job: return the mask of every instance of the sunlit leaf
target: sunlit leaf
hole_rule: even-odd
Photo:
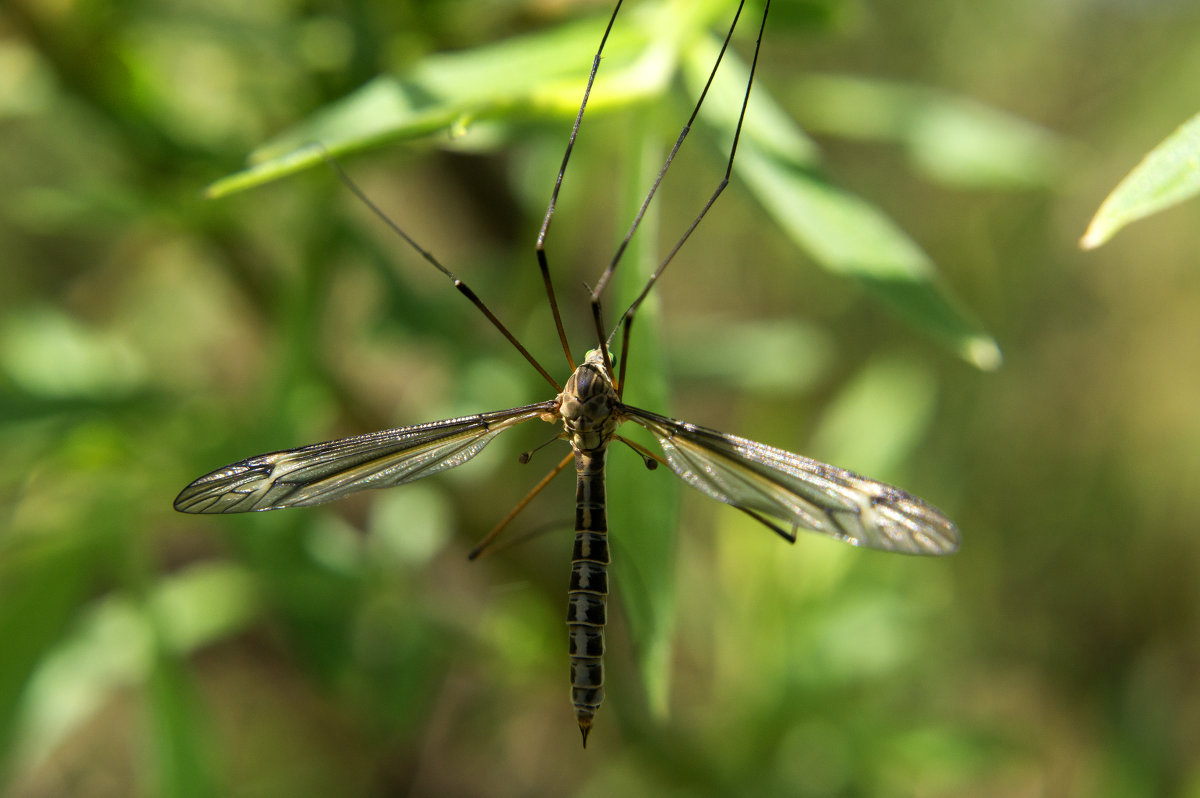
[[[999,348],[939,279],[931,259],[895,224],[867,202],[831,184],[813,171],[813,155],[805,138],[783,114],[763,112],[773,104],[761,86],[754,87],[754,117],[748,117],[734,170],[792,240],[827,271],[857,280],[902,319],[940,341],[973,365],[985,369],[997,368],[1002,358]],[[711,41],[708,48],[697,47],[689,55],[686,72],[692,85],[700,84],[715,55],[717,44]],[[731,102],[716,102],[705,107],[706,119],[731,136],[737,116],[730,116]],[[715,97],[728,96],[739,79],[744,87],[744,71],[731,62],[714,88]],[[768,120],[770,135],[760,132],[761,121],[750,122],[761,117]]]
[[[599,17],[464,52],[431,54],[404,77],[381,75],[344,98],[313,114],[310,118],[261,147],[250,156],[251,167],[212,183],[207,192],[211,198],[250,188],[321,163],[323,149],[337,156],[400,140],[443,134],[447,138],[464,134],[474,122],[544,114],[568,116],[577,111],[585,74],[595,48]],[[595,89],[598,101],[592,112],[606,104],[625,104],[637,98],[651,82],[641,79],[633,80],[621,71],[629,68],[632,54],[645,42],[626,20],[621,22],[606,57],[606,68]]]
[[[1093,249],[1108,241],[1116,232],[1129,223],[1179,203],[1200,192],[1200,113],[1185,123],[1170,136],[1149,152],[1106,198],[1093,218],[1080,242],[1082,249]]]

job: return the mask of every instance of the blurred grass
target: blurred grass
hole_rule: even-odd
[[[476,289],[557,374],[561,370],[531,248],[606,3],[121,4],[15,2],[0,8],[0,252],[0,641],[0,788],[15,796],[396,794],[1197,795],[1200,704],[1190,682],[1200,660],[1196,476],[1200,475],[1200,290],[1188,207],[1138,224],[1094,254],[1074,250],[1078,229],[1142,151],[1192,112],[1200,11],[1182,4],[1092,6],[781,3],[772,11],[744,156],[776,159],[765,177],[787,176],[792,204],[740,171],[637,321],[633,367],[647,407],[813,455],[905,486],[945,508],[964,530],[964,550],[942,562],[885,556],[806,536],[790,548],[737,513],[676,490],[673,478],[615,450],[610,477],[615,555],[609,698],[585,755],[569,718],[562,627],[572,485],[556,482],[511,532],[553,531],[469,565],[463,555],[556,457],[517,467],[514,453],[542,443],[550,428],[525,430],[438,479],[320,509],[221,519],[177,516],[169,501],[195,475],[257,451],[543,399],[546,389],[429,267],[412,257],[320,167],[211,202],[200,193],[270,141],[282,157],[331,117],[353,145],[346,165],[371,196]],[[573,342],[589,340],[582,281],[594,281],[628,224],[629,206],[692,102],[675,69],[707,62],[705,28],[730,5],[631,3],[580,137],[548,246]],[[622,267],[629,278],[673,241],[718,180],[727,140],[719,113],[697,127],[665,186],[654,228]],[[449,105],[436,127],[407,131],[372,104],[366,119],[338,111],[388,82]],[[890,294],[858,254],[875,248],[926,281]],[[993,335],[1006,361],[990,375],[962,363]],[[461,79],[522,56],[530,61],[491,85]],[[842,209],[821,226],[803,203],[834,197]],[[562,102],[520,99],[523,80]],[[749,56],[752,10],[735,49]]]

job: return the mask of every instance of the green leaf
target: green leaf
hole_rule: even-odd
[[[149,704],[152,732],[150,736],[154,758],[156,794],[168,798],[202,798],[221,794],[217,787],[210,747],[213,739],[206,723],[195,689],[182,662],[160,645],[149,682]]]
[[[1094,249],[1105,243],[1119,230],[1127,224],[1188,199],[1200,191],[1200,114],[1197,114],[1151,151],[1144,158],[1120,183],[1102,203],[1080,242],[1082,249]]]
[[[178,669],[178,664],[157,662],[153,656],[154,636],[146,612],[125,593],[109,595],[82,611],[72,630],[43,658],[29,682],[19,713],[20,743],[14,759],[19,770],[31,771],[41,767],[66,738],[93,715],[116,690],[151,681],[152,711],[158,725],[171,725],[179,719],[170,706],[184,699],[178,696],[180,674],[156,673],[156,667]],[[258,606],[250,575],[238,567],[225,564],[199,564],[157,583],[148,602],[159,624],[158,646],[166,650],[161,656],[179,657],[242,630],[254,619]],[[27,623],[35,618],[47,624],[51,619],[52,591],[46,589],[37,613],[26,613]],[[70,574],[65,562],[57,561],[54,575],[59,582]],[[19,610],[19,603],[8,595],[0,606]],[[5,638],[23,643],[36,638],[28,633]],[[37,579],[40,586],[56,587],[55,578]],[[13,631],[6,627],[0,614],[0,631]],[[14,661],[12,646],[4,662]],[[0,695],[13,695],[6,688]]]
[[[398,140],[418,138],[441,132],[465,132],[469,122],[542,112],[571,113],[583,91],[580,76],[587,67],[587,54],[594,46],[594,22],[588,21],[464,52],[429,55],[405,77],[379,76],[341,100],[331,104],[250,154],[251,167],[216,181],[206,191],[209,197],[219,197],[274,180],[321,163],[325,150],[340,156]]]
[[[4,640],[4,654],[0,658],[0,751],[7,755],[0,759],[0,792],[7,779],[8,768],[19,763],[8,759],[13,743],[23,743],[25,731],[21,708],[37,665],[57,641],[67,625],[90,581],[90,557],[95,555],[88,546],[79,546],[77,541],[58,537],[19,552],[7,551],[0,563],[0,640]]]
[[[113,398],[127,395],[142,387],[147,379],[147,368],[130,342],[112,334],[90,328],[71,316],[50,307],[23,308],[8,315],[0,325],[0,372],[30,395],[54,399],[81,398]]]
[[[811,75],[798,79],[789,94],[812,130],[860,140],[896,142],[904,148],[914,169],[931,179],[953,187],[980,188],[1016,188],[1053,186],[1061,176],[1065,155],[1062,141],[1057,135],[1026,120],[954,94],[922,86],[843,75]]]
[[[443,145],[492,147],[507,122],[538,117],[571,118],[577,112],[585,81],[606,17],[598,16],[468,51],[430,54],[403,76],[381,75],[348,96],[324,108],[250,155],[250,167],[212,183],[205,192],[210,198],[235,193],[320,164],[325,151],[338,156],[393,142],[443,134]],[[679,63],[681,51],[716,19],[729,16],[729,6],[721,0],[674,1],[638,6],[619,16],[605,47],[604,59],[589,100],[589,113],[625,107],[665,93]]]
[[[614,564],[613,590],[625,610],[635,657],[651,716],[661,721],[668,713],[670,660],[677,598],[675,547],[678,521],[679,482],[665,467],[651,471],[623,444],[616,442],[610,446],[608,476],[610,495],[609,511]],[[657,292],[653,292],[638,311],[632,332],[624,401],[659,412],[668,412],[666,358],[662,347],[661,306]],[[609,317],[616,318],[640,292],[658,260],[654,245],[657,240],[657,212],[652,204],[616,273]],[[621,219],[630,221],[665,157],[666,147],[648,130],[652,125],[643,121],[631,140],[632,162]],[[654,451],[657,447],[630,424],[619,431]]]
[[[322,163],[324,150],[338,156],[393,142],[445,133],[448,140],[465,135],[472,124],[487,120],[503,120],[536,115],[570,116],[577,112],[587,70],[596,45],[599,18],[593,18],[461,53],[440,53],[427,56],[404,77],[381,75],[346,97],[330,105],[250,154],[251,167],[216,181],[205,192],[213,198],[250,188]],[[628,74],[633,54],[645,46],[646,36],[637,36],[629,21],[621,21],[606,51],[605,68],[594,90],[598,102],[591,107],[631,102],[664,81]]]
[[[902,319],[945,344],[970,363],[982,369],[995,369],[1003,359],[999,347],[937,278],[935,266],[915,242],[873,206],[827,182],[814,171],[812,146],[786,115],[778,110],[761,86],[756,86],[740,143],[734,169],[785,233],[827,271],[857,280]],[[714,102],[705,105],[704,118],[730,137],[735,125],[737,104],[730,99],[745,86],[746,68],[729,55],[713,88]],[[710,40],[708,47],[696,47],[689,53],[685,68],[690,85],[700,86],[716,54],[718,43]]]
[[[890,479],[926,433],[936,414],[937,386],[934,374],[923,361],[890,352],[874,356],[847,385],[843,387],[826,408],[810,449],[814,456],[880,479]]]
[[[795,318],[743,321],[705,316],[677,328],[670,347],[670,370],[679,378],[694,380],[707,380],[746,393],[769,394],[799,394],[813,389],[827,374],[835,360],[835,347],[826,331]]]

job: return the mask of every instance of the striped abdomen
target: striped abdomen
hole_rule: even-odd
[[[585,746],[595,713],[603,700],[603,660],[607,592],[607,567],[610,560],[607,536],[604,472],[606,448],[591,451],[576,451],[577,487],[576,531],[569,594],[568,625],[573,703]]]

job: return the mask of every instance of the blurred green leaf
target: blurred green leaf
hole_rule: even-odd
[[[1200,113],[1186,122],[1170,136],[1149,152],[1144,158],[1118,185],[1104,201],[1093,218],[1080,242],[1082,249],[1093,249],[1102,245],[1127,224],[1179,203],[1200,192]]]
[[[296,127],[257,149],[249,158],[254,166],[213,183],[207,192],[210,197],[224,196],[322,163],[322,147],[337,156],[392,142],[446,132],[451,136],[463,135],[470,124],[483,121],[541,114],[568,116],[577,112],[585,73],[595,48],[600,17],[593,18],[461,53],[437,53],[424,58],[407,77],[380,76],[345,98],[326,107]],[[638,35],[631,22],[622,17],[596,88],[597,106],[629,103],[654,87],[644,76],[626,74],[632,54],[645,45],[645,34]]]
[[[7,782],[9,768],[20,763],[12,753],[14,743],[24,743],[25,730],[20,708],[28,692],[35,669],[68,626],[90,581],[92,550],[76,541],[59,538],[31,545],[18,552],[8,550],[0,561],[0,640],[4,640],[4,654],[0,658],[0,788]]]
[[[250,188],[321,163],[323,150],[338,156],[396,141],[446,133],[448,141],[470,135],[478,123],[544,116],[569,118],[575,115],[605,16],[598,16],[468,51],[430,54],[403,77],[381,75],[348,96],[318,111],[299,125],[250,154],[251,167],[218,180],[207,188],[208,197],[217,197]],[[675,70],[682,47],[717,18],[728,14],[727,4],[719,0],[668,0],[639,6],[618,17],[605,46],[604,64],[591,91],[588,108],[591,114],[639,102],[664,92]],[[484,140],[495,140],[496,128],[483,125]]]
[[[154,758],[152,765],[157,788],[155,794],[168,798],[202,798],[224,794],[217,788],[218,781],[211,749],[212,741],[204,715],[190,677],[183,664],[165,649],[159,647],[149,682],[149,705],[152,732],[149,737]]]
[[[597,23],[588,21],[461,54],[430,55],[404,80],[383,76],[260,149],[250,158],[256,165],[211,185],[211,197],[241,190],[314,165],[328,152],[338,155],[398,139],[464,129],[472,122],[539,113],[571,114],[580,91],[579,78]],[[932,262],[904,233],[872,207],[813,175],[817,149],[759,86],[742,141],[738,171],[781,226],[827,270],[855,277],[905,320],[937,338],[979,368],[996,368],[1002,360],[998,346],[938,280]],[[852,105],[870,110],[891,125],[873,124],[877,133],[903,134],[919,163],[948,179],[970,184],[1027,183],[1051,172],[1057,160],[1052,138],[1031,125],[967,101],[905,87],[828,79],[816,86],[827,96],[868,95]],[[607,105],[626,104],[662,90],[680,55],[680,44],[711,21],[713,4],[688,7],[666,4],[641,9],[641,26],[620,19],[593,92],[592,113]],[[748,70],[730,53],[704,108],[706,119],[732,135]],[[686,72],[696,94],[709,73],[719,45],[711,38],[685,50]],[[660,30],[646,24],[670,12],[673,37],[664,41]]]
[[[675,552],[678,516],[679,484],[664,468],[651,472],[625,445],[615,442],[610,447],[608,475],[614,575],[613,590],[626,612],[637,662],[652,716],[661,721],[668,711],[670,656],[673,643],[677,594]],[[665,355],[661,347],[661,303],[654,292],[638,310],[632,332],[623,399],[633,405],[668,413],[668,381]],[[616,273],[609,316],[615,319],[640,292],[657,264],[657,211],[651,206]],[[649,122],[635,125],[636,135],[630,136],[631,165],[626,169],[625,194],[619,219],[630,221],[662,164],[667,150],[651,132]],[[634,425],[625,425],[620,433],[638,438]],[[639,442],[655,451],[657,447],[644,437]],[[618,347],[621,339],[618,335],[613,344]]]
[[[262,591],[277,615],[285,622],[289,643],[305,666],[320,680],[330,682],[341,672],[350,653],[351,640],[350,629],[364,592],[362,573],[365,563],[360,545],[353,558],[347,557],[349,546],[329,540],[347,536],[346,524],[334,515],[302,512],[282,512],[228,520],[231,527],[244,531],[232,538],[241,555],[254,570]]]
[[[707,317],[680,330],[670,346],[670,371],[682,379],[710,380],[723,386],[760,394],[797,393],[813,387],[834,362],[835,346],[823,330],[792,317],[749,322]]]
[[[32,47],[28,46],[13,36],[0,43],[0,118],[10,118],[35,114],[44,110],[54,97],[54,85],[53,78],[46,66]]]
[[[827,406],[813,440],[812,453],[817,457],[880,479],[888,479],[916,445],[934,417],[938,387],[928,366],[911,358],[888,353],[873,357]]]
[[[451,511],[444,493],[419,483],[406,486],[404,490],[380,492],[371,505],[367,528],[367,544],[371,561],[378,565],[416,567],[426,565],[445,548],[452,536]]]
[[[970,549],[950,560],[891,559],[808,534],[790,548],[740,513],[688,496],[697,531],[661,571],[638,547],[669,549],[675,521],[654,516],[657,491],[679,485],[617,445],[610,459],[614,543],[612,691],[586,763],[563,696],[562,572],[495,557],[484,580],[456,563],[464,526],[490,511],[443,499],[453,494],[500,506],[507,476],[473,466],[408,490],[362,496],[326,509],[223,519],[174,516],[169,500],[187,479],[240,455],[430,417],[439,401],[469,408],[531,390],[532,382],[480,366],[480,329],[436,277],[351,212],[331,181],[295,181],[226,202],[196,204],[195,187],[313,108],[329,110],[396,64],[425,65],[424,54],[526,32],[594,12],[558,109],[519,103],[480,119],[469,106],[436,132],[400,142],[415,166],[369,177],[371,190],[433,246],[453,239],[455,264],[523,334],[546,320],[527,255],[608,2],[453,0],[316,4],[7,3],[0,49],[0,137],[3,141],[0,399],[0,737],[12,795],[148,794],[202,789],[214,769],[226,795],[518,794],[871,796],[1078,793],[1200,795],[1191,731],[1196,653],[1197,557],[1195,474],[1200,446],[1195,375],[1173,343],[1195,339],[1195,295],[1183,282],[1133,279],[1119,261],[1085,286],[1064,273],[1061,229],[1070,199],[912,195],[892,169],[861,168],[861,146],[831,149],[829,174],[849,174],[860,197],[901,199],[976,294],[980,316],[1004,330],[1019,367],[992,381],[945,363],[905,374],[904,346],[881,345],[874,311],[818,273],[759,263],[781,239],[767,214],[746,205],[741,176],[702,225],[708,246],[693,247],[666,289],[674,319],[711,319],[712,330],[670,363],[688,390],[726,379],[744,400],[688,395],[702,422],[714,400],[735,417],[717,426],[795,450],[818,413],[816,448],[910,478],[894,465],[936,411],[927,462],[946,465],[930,500],[955,495]],[[826,83],[828,109],[804,73],[813,66],[910,76],[1070,117],[1081,138],[1162,138],[1150,118],[1191,89],[1199,18],[1183,3],[1057,6],[994,4],[967,15],[954,5],[808,1],[774,4],[746,138],[826,203],[814,147],[786,117],[759,125],[763,86],[783,97],[809,130],[894,143],[922,174],[957,185],[1035,186],[1058,165],[1037,137],[916,85]],[[630,0],[627,58],[616,40],[592,100],[625,105],[585,119],[555,233],[554,279],[571,287],[610,249],[611,190],[634,155],[625,133],[646,118],[677,125],[689,107],[672,60],[697,38],[690,14],[733,13],[730,0]],[[153,647],[146,609],[191,581],[193,563],[219,557],[250,563],[235,578],[192,593]],[[708,163],[671,174],[663,200],[665,245],[728,151],[719,140]],[[1194,235],[1182,213],[1158,220],[1151,259],[1186,270]],[[627,720],[654,685],[662,661],[671,660],[672,717],[646,733]],[[113,584],[132,558],[172,588],[137,600]],[[391,101],[384,91],[334,132],[352,137]],[[1095,165],[1066,159],[1061,185],[1093,181]],[[431,147],[505,152],[490,158],[423,157]],[[436,89],[465,97],[468,59]],[[244,597],[254,633],[232,634],[231,612]],[[810,331],[788,311],[815,307],[826,332]],[[183,659],[192,640],[221,639],[221,650]],[[629,666],[625,629],[642,623],[633,649],[650,664]],[[748,53],[756,2],[733,45]],[[515,86],[543,83],[540,74],[510,74]],[[741,85],[713,100],[737,108]],[[391,84],[409,89],[416,72],[407,68]],[[803,360],[776,369],[757,355]],[[664,85],[604,83],[615,75]],[[1078,70],[1080,52],[1104,52]]]
[[[40,663],[23,700],[20,715],[20,744],[15,758],[19,768],[26,770],[37,768],[118,689],[156,680],[155,637],[146,616],[125,593],[103,598],[84,611],[67,637]],[[250,575],[236,565],[223,563],[198,565],[156,583],[149,602],[159,620],[165,656],[183,656],[243,629],[258,610]],[[151,698],[153,713],[171,713],[177,676],[167,674],[151,690],[164,692]],[[171,717],[158,717],[155,722],[174,723]],[[56,572],[66,574],[70,571],[60,566]]]
[[[50,398],[97,397],[107,398],[126,395],[145,384],[146,368],[136,349],[118,336],[89,329],[72,317],[51,308],[37,308],[11,314],[0,325],[0,371],[30,394]]]
[[[747,118],[734,168],[764,207],[791,238],[829,272],[856,279],[901,318],[945,344],[967,361],[982,369],[996,369],[1003,359],[999,347],[937,278],[935,267],[926,254],[888,218],[863,200],[837,188],[814,173],[812,148],[784,114],[772,111],[773,102],[760,85],[753,91],[753,114]],[[703,116],[716,127],[732,138],[738,104],[728,100],[745,88],[747,69],[727,53],[726,63],[713,87],[714,102],[705,105]],[[706,47],[695,47],[688,55],[685,72],[695,92],[702,86],[720,45],[711,39]]]
[[[896,142],[904,147],[915,169],[933,179],[955,188],[993,188],[1010,189],[1052,187],[1060,181],[1065,162],[1064,146],[1057,135],[1022,118],[989,107],[974,100],[927,87],[844,75],[810,75],[797,79],[788,95],[803,112],[810,130],[863,140]]]
[[[919,725],[900,728],[880,741],[881,753],[891,767],[882,777],[893,794],[909,792],[913,787],[910,774],[917,771],[926,774],[927,781],[923,786],[942,794],[959,794],[969,789],[973,779],[980,772],[1003,767],[1007,758],[1015,754],[1022,758],[1030,756],[1019,741],[1008,741],[978,733],[966,733],[949,725]]]

